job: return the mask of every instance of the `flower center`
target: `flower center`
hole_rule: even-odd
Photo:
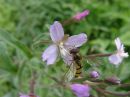
[[[68,54],[70,54],[68,50],[67,49],[66,47],[65,49],[64,42],[60,42],[58,46],[60,50],[61,55],[66,56]]]

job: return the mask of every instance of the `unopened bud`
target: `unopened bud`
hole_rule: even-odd
[[[94,78],[98,78],[100,75],[97,71],[93,71],[90,73],[90,77]]]
[[[79,21],[83,19],[89,14],[89,10],[86,10],[80,13],[77,13],[73,18],[74,20]]]
[[[110,83],[116,85],[121,83],[120,79],[116,77],[108,77],[110,78],[106,78],[105,81],[105,82]]]

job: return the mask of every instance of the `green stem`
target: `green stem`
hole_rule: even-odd
[[[93,54],[85,56],[88,58],[99,57],[108,57],[112,55],[113,54]]]

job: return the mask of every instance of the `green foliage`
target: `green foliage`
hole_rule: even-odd
[[[73,97],[72,93],[68,90],[64,90],[63,88],[60,88],[53,86],[50,86],[57,83],[47,76],[49,75],[54,76],[60,79],[64,74],[65,70],[63,65],[64,65],[62,61],[58,61],[55,65],[47,67],[42,61],[41,56],[42,53],[49,44],[39,44],[40,41],[45,40],[50,40],[49,33],[49,26],[53,23],[55,19],[57,19],[62,22],[69,18],[73,16],[78,12],[82,12],[85,8],[90,10],[90,15],[85,19],[81,22],[72,24],[64,27],[66,35],[67,34],[73,35],[81,32],[85,32],[88,36],[88,43],[81,48],[81,53],[95,53],[93,52],[108,53],[112,52],[116,49],[114,44],[114,40],[116,37],[120,37],[126,47],[126,49],[130,54],[130,40],[129,42],[130,36],[130,18],[129,20],[130,14],[130,8],[129,4],[130,0],[79,0],[35,0],[0,0],[0,49],[0,97],[18,97],[18,92],[29,93],[29,81],[31,77],[32,72],[35,71],[37,72],[36,89],[36,93],[41,97],[57,97]],[[115,73],[124,81],[122,82],[128,82],[130,78],[130,74],[129,67],[130,60],[125,60],[125,62],[118,68],[113,67],[111,64],[104,63],[103,65],[99,66],[98,70],[103,73],[103,77],[110,74]],[[126,91],[123,88],[122,91]]]

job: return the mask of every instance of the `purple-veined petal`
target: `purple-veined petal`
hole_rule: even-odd
[[[42,56],[42,60],[45,61],[46,61],[47,65],[54,64],[57,58],[58,54],[58,47],[55,45],[51,45],[43,52]]]
[[[73,59],[71,55],[67,54],[66,56],[62,56],[63,60],[67,65],[71,65],[73,61]]]
[[[59,47],[60,51],[60,54],[66,64],[69,65],[72,63],[72,56],[69,51],[68,49],[63,46],[61,46]]]
[[[72,48],[79,47],[84,44],[87,40],[87,35],[83,33],[80,34],[76,35],[74,35],[72,36],[68,38],[69,39],[65,42],[65,46],[69,46],[66,48],[70,48],[68,47]]]
[[[90,89],[90,87],[89,86],[85,84],[86,85],[80,84],[72,84],[70,85],[71,89],[76,96],[79,97],[89,97],[90,93],[89,95]]]
[[[110,56],[109,59],[110,63],[115,64],[113,65],[118,65],[122,62],[123,58],[117,54],[114,54]]]
[[[61,23],[60,23],[57,21],[55,21],[53,25],[50,26],[50,35],[53,42],[57,42],[63,39],[64,35],[64,31],[62,26]]]

